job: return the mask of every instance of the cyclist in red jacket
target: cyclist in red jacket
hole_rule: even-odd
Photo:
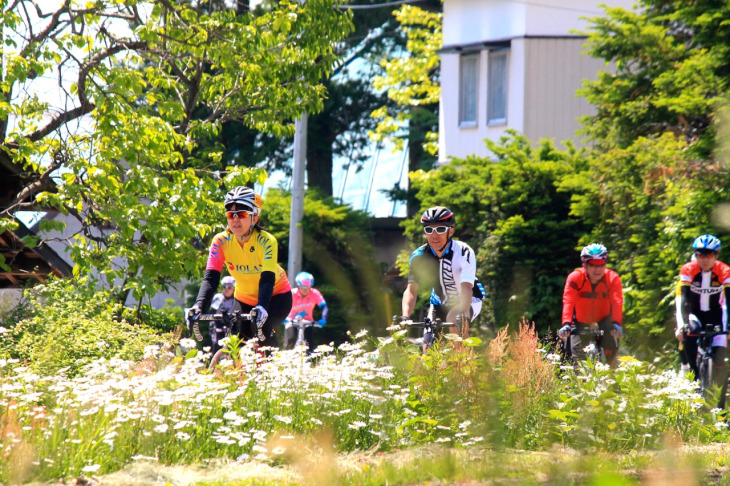
[[[616,361],[622,329],[622,319],[623,297],[621,280],[616,272],[606,268],[608,252],[604,244],[594,243],[583,248],[581,252],[582,267],[568,275],[563,296],[562,327],[558,333],[563,341],[569,340],[566,347],[576,359],[584,356],[583,348],[591,342],[588,335],[571,334],[572,325],[580,332],[595,326],[604,331],[601,342],[606,360],[612,367],[616,366]]]

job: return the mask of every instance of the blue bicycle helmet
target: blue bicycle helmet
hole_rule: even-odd
[[[607,260],[608,252],[605,246],[599,243],[592,243],[582,249],[580,256],[583,263],[585,263],[594,260],[599,260],[605,262]]]
[[[719,239],[713,235],[709,234],[705,234],[696,238],[693,243],[692,248],[697,251],[698,250],[713,251],[717,253],[721,247],[721,243]]]
[[[297,285],[301,287],[304,286],[309,287],[313,287],[314,283],[314,278],[312,274],[303,271],[298,274],[295,279]]]

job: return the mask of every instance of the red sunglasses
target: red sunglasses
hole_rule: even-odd
[[[248,217],[252,214],[250,211],[242,210],[240,211],[226,211],[226,217],[230,219],[234,219],[234,217],[238,217],[239,219],[243,219]]]

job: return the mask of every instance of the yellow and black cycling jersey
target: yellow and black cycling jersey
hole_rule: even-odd
[[[214,270],[220,272],[224,264],[236,281],[235,290],[235,299],[250,305],[257,305],[258,300],[260,273],[267,271],[273,272],[275,276],[273,295],[289,292],[291,288],[285,270],[277,263],[278,255],[278,247],[276,239],[268,232],[255,229],[247,243],[241,244],[229,230],[217,234],[212,240],[206,270]]]

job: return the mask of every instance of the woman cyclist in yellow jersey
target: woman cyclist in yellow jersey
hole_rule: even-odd
[[[226,230],[216,235],[212,241],[205,273],[195,304],[189,311],[190,316],[200,315],[202,309],[207,309],[213,295],[218,287],[224,264],[235,281],[235,297],[245,314],[255,308],[257,312],[257,325],[263,332],[265,339],[262,346],[277,346],[274,328],[289,315],[292,304],[291,288],[285,272],[277,263],[278,253],[278,245],[276,239],[261,226],[259,219],[262,207],[262,198],[249,188],[241,185],[226,194],[225,205],[228,226]],[[252,330],[243,326],[240,337],[247,339],[254,337]]]

